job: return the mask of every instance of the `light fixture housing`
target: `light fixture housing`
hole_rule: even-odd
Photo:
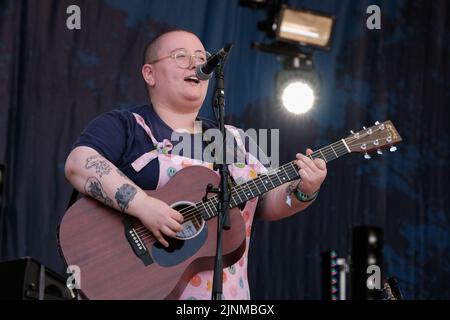
[[[330,50],[332,35],[336,18],[332,15],[328,15],[317,11],[297,9],[289,6],[283,5],[279,12],[276,24],[274,25],[275,31],[275,37],[277,41],[292,43],[308,47],[312,47],[324,50]]]

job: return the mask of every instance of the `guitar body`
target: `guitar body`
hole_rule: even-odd
[[[128,221],[128,227],[142,226],[139,221],[130,216],[110,208],[93,199],[84,197],[71,206],[65,214],[59,228],[59,245],[67,265],[74,265],[80,267],[79,282],[81,293],[88,299],[174,299],[178,298],[194,274],[206,270],[213,270],[217,236],[217,219],[208,219],[195,236],[187,240],[171,239],[169,248],[164,248],[158,243],[143,236],[140,239],[147,249],[147,261],[138,256],[126,236],[128,231],[124,218]],[[161,189],[146,192],[151,196],[159,199],[174,207],[182,202],[194,204],[200,202],[205,195],[206,186],[210,183],[217,188],[220,178],[209,169],[199,166],[191,166],[181,170]],[[231,229],[223,231],[223,266],[227,267],[238,261],[245,250],[245,223],[237,207],[229,210]]]

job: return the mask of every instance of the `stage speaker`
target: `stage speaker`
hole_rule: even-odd
[[[66,285],[66,280],[61,276],[45,267],[44,265],[29,257],[25,257],[19,259],[0,263],[0,300],[69,300],[73,299],[73,295]]]

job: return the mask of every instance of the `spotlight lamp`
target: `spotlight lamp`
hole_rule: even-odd
[[[284,5],[279,12],[277,20],[274,25],[275,36],[276,40],[300,45],[301,46],[312,47],[324,50],[330,50],[332,33],[336,17],[315,11],[298,9]]]

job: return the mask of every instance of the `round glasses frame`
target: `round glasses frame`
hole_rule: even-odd
[[[193,59],[194,57],[196,65],[205,63],[211,55],[208,51],[197,50],[193,54],[189,54],[189,52],[185,49],[176,49],[169,55],[156,59],[152,61],[148,62],[148,64],[154,64],[165,59],[169,58],[173,58],[178,67],[185,69],[189,68],[192,64]]]

